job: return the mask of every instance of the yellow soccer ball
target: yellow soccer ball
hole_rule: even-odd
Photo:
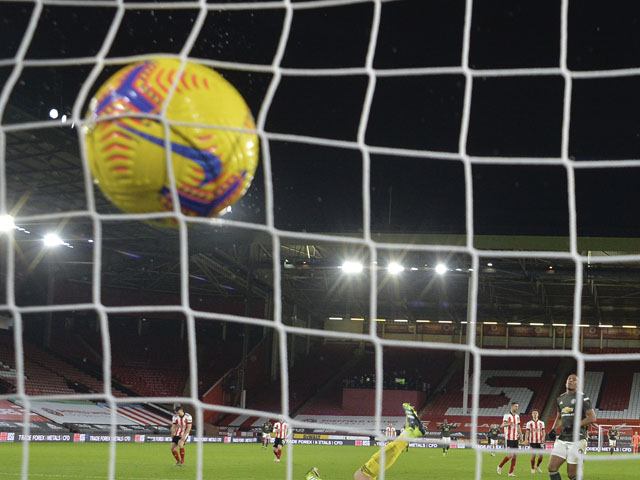
[[[163,123],[155,119],[135,117],[141,114],[160,115],[172,84],[179,71],[180,60],[161,58],[136,63],[122,68],[106,81],[91,100],[83,129],[90,169],[96,183],[113,204],[127,213],[140,213],[173,211],[169,177],[166,166],[165,133]],[[188,216],[212,217],[224,211],[244,194],[251,184],[258,162],[258,138],[255,133],[234,131],[226,128],[255,129],[255,124],[248,106],[238,91],[218,73],[210,68],[188,61],[166,110],[167,121],[202,125],[196,126],[170,125],[171,160],[181,211]],[[164,225],[176,225],[174,220],[159,222]]]

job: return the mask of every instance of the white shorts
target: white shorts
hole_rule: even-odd
[[[569,441],[565,441],[557,439],[556,438],[551,455],[565,459],[568,464],[582,464],[582,455],[586,453],[587,441],[585,440],[581,440],[576,443]]]
[[[498,439],[491,439],[489,440],[490,444],[491,445],[497,445],[498,443]]]
[[[614,447],[614,449],[617,445],[617,438],[616,440],[612,439],[613,440],[609,440],[609,445],[610,447]]]
[[[452,444],[451,443],[451,437],[442,437],[441,442],[441,444],[448,445]]]

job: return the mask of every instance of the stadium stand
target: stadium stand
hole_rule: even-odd
[[[422,406],[430,390],[441,381],[453,359],[454,355],[449,352],[445,352],[390,348],[384,349],[383,364],[386,374],[383,380],[383,415],[397,415],[397,405],[403,402],[397,400],[392,392],[399,389],[401,396],[407,397],[407,391],[424,393],[412,399],[419,410]],[[344,369],[338,381],[324,389],[310,402],[301,409],[300,413],[307,414],[344,416],[349,415],[374,415],[374,406],[370,398],[374,392],[354,392],[354,390],[372,390],[376,386],[374,356],[372,352],[365,352],[353,363]]]
[[[538,358],[533,361],[529,358],[510,358],[508,364],[509,368],[505,368],[505,361],[501,358],[488,357],[483,360],[480,378],[480,391],[479,416],[497,416],[501,417],[507,410],[510,403],[516,401],[520,403],[520,413],[527,413],[534,409],[542,410],[546,404],[555,378],[554,374],[558,361],[552,358]],[[423,413],[423,418],[458,415],[465,415],[462,410],[463,400],[463,370],[458,370],[435,399],[428,405]],[[469,395],[468,405],[470,408],[472,399]]]
[[[27,340],[23,342],[24,350],[25,389],[27,394],[33,395],[56,394],[71,394],[79,392],[102,392],[104,388],[101,380],[91,376],[60,358]],[[13,381],[9,381],[15,388],[15,360],[13,346],[13,337],[9,334],[0,334],[0,360],[4,369],[14,372],[12,376],[2,377]],[[127,396],[121,390],[114,389],[114,396]]]
[[[614,422],[624,419],[634,420],[640,418],[640,367],[632,362],[589,362],[586,366],[587,371],[585,375],[585,393],[589,394],[596,409],[596,415],[601,423],[607,420]]]

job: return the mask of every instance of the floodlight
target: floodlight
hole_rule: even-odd
[[[64,244],[63,240],[56,234],[54,233],[49,233],[44,236],[43,242],[44,241],[45,246],[50,247],[58,246]]]
[[[49,111],[49,115],[51,119],[55,119],[58,118],[59,114],[58,110],[54,108],[53,108]]]
[[[352,274],[353,273],[360,273],[363,271],[363,267],[362,263],[354,261],[346,261],[342,264],[341,268],[344,273]]]
[[[442,264],[438,264],[435,269],[437,273],[441,275],[445,273],[448,269],[447,269],[446,265]]]
[[[387,269],[390,274],[395,275],[403,271],[404,271],[404,267],[396,262],[393,262],[388,265]]]
[[[16,227],[14,221],[13,217],[11,215],[5,214],[7,215],[0,215],[0,232],[6,232],[11,230],[15,228]]]

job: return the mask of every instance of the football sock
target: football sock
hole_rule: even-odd
[[[549,472],[550,480],[561,480],[561,476],[559,472]]]
[[[172,450],[172,453],[175,458],[178,462],[180,462],[180,458],[178,453],[177,450]]]
[[[535,466],[535,457],[534,455],[531,459],[531,468],[533,469]]]
[[[408,444],[408,441],[404,438],[397,439],[390,443],[384,448],[385,456],[385,470],[391,467],[396,460]],[[372,455],[362,468],[364,474],[373,478],[377,478],[381,470],[380,465],[381,450],[380,449],[373,455]]]
[[[509,473],[513,473],[516,463],[516,457],[514,456],[511,460],[510,469]]]
[[[184,463],[185,455],[185,450],[184,448],[180,448],[180,452],[181,462]]]
[[[509,457],[504,457],[504,459],[502,461],[499,465],[501,468],[509,459]]]
[[[538,468],[542,462],[543,457],[541,454],[538,458],[537,464]]]
[[[283,450],[278,450],[276,454],[277,458],[280,459],[282,451]]]

